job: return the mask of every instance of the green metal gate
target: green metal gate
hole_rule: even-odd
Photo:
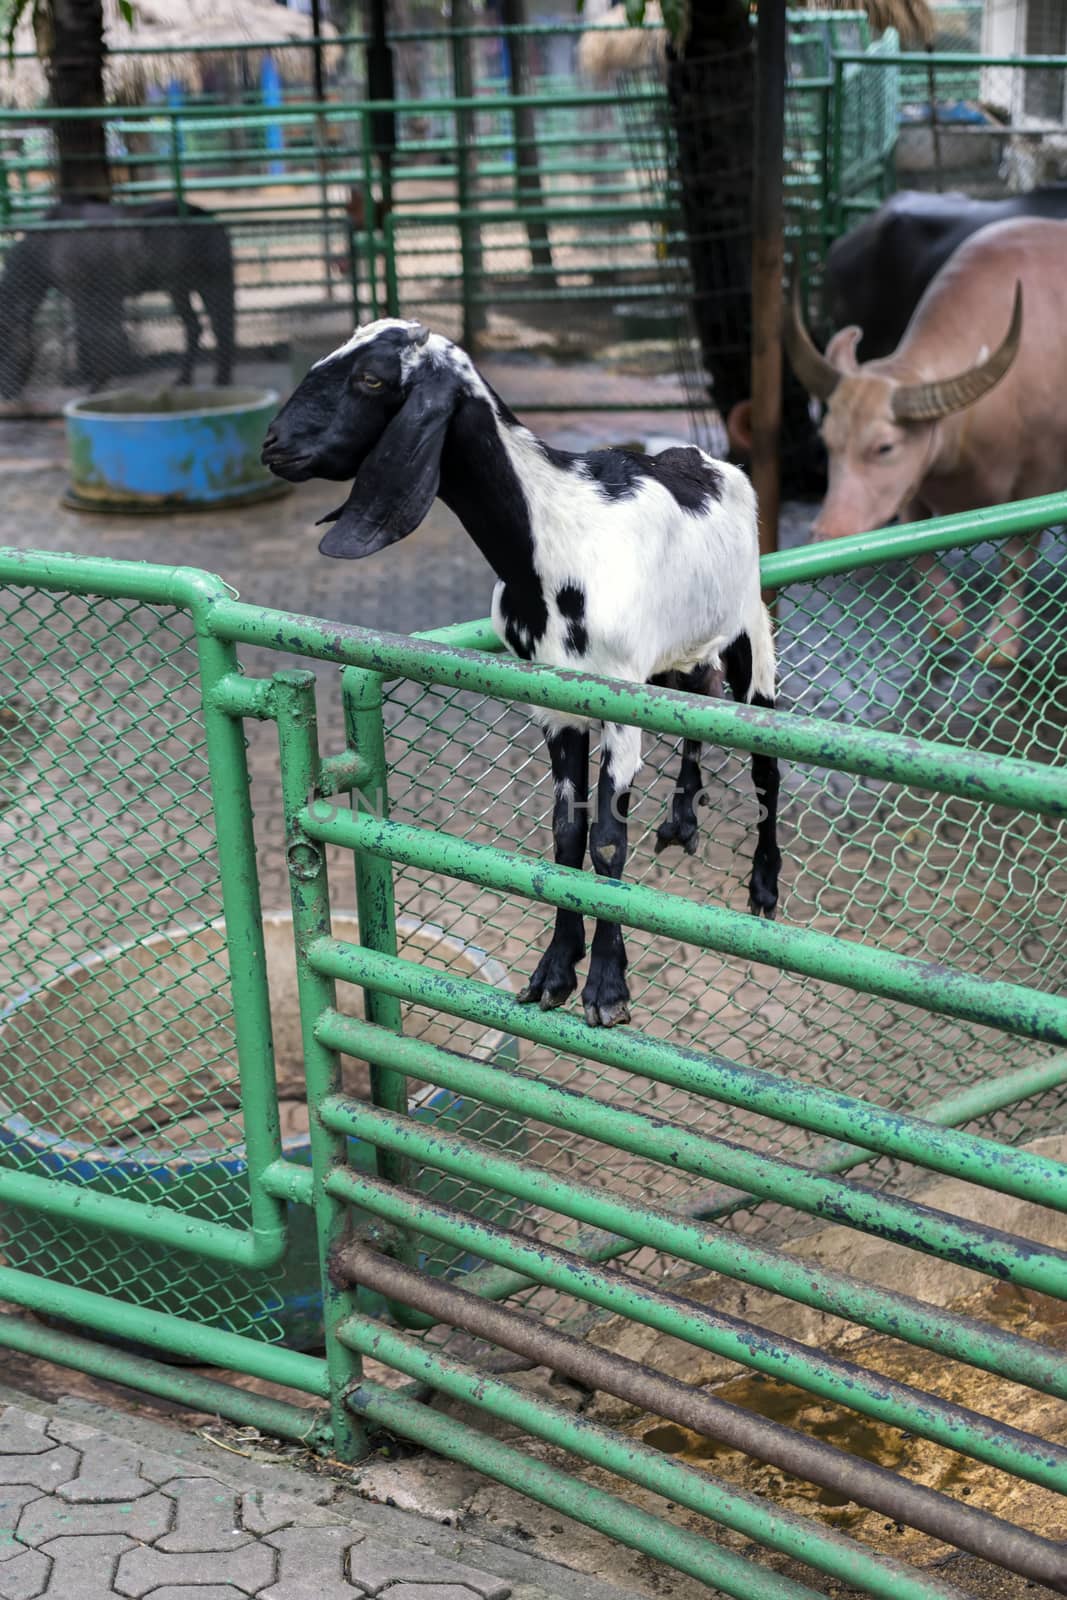
[[[1060,1215],[1067,1207],[1067,1168],[1041,1139],[1065,1133],[1067,1003],[1057,991],[1067,877],[1062,640],[1065,499],[1054,498],[767,558],[764,578],[777,593],[787,711],[774,713],[529,666],[500,655],[485,623],[415,640],[244,605],[202,572],[27,552],[0,555],[5,648],[0,670],[0,817],[5,861],[0,1038],[0,1297],[53,1323],[0,1316],[0,1341],[357,1458],[386,1430],[469,1464],[732,1595],[797,1599],[818,1592],[783,1559],[887,1598],[962,1594],[954,1585],[599,1421],[542,1398],[502,1372],[500,1356],[549,1367],[641,1414],[664,1420],[1063,1593],[1067,1566],[1051,1510],[1032,1527],[852,1454],[586,1336],[598,1317],[672,1336],[701,1360],[711,1355],[827,1402],[1051,1493],[1067,1483],[1064,1444],[858,1362],[829,1339],[798,1339],[717,1307],[709,1272],[1040,1394],[1067,1397],[1067,1359],[1056,1345],[804,1254],[804,1228],[834,1223],[1050,1302],[1067,1298]],[[655,799],[671,743],[682,734],[708,743],[707,859],[672,869],[652,859],[640,818],[628,883],[552,866],[545,851],[543,767],[525,708],[533,704],[644,727]],[[559,905],[629,927],[636,1027],[592,1031],[575,1015],[521,1006],[511,991]],[[1050,527],[1030,578],[1028,651],[1012,674],[984,674],[967,647],[948,657],[923,651],[910,557],[944,549],[976,635],[998,599],[997,540]],[[282,1138],[260,887],[270,849],[284,850],[309,1121],[307,1162]],[[739,756],[773,751],[787,761],[785,921],[770,925],[733,910],[754,812]],[[286,1318],[300,1264],[321,1284],[325,1355],[294,1348]],[[165,1365],[151,1351],[274,1380],[329,1409],[268,1399]],[[478,1429],[488,1414],[577,1459],[574,1473]],[[976,1205],[946,1209],[915,1192],[931,1172],[972,1186]],[[340,667],[344,740],[319,737],[333,663]],[[353,874],[359,937],[341,936],[333,888]],[[670,1503],[662,1516],[601,1484],[604,1470]],[[412,1383],[388,1388],[362,1374],[369,1355]],[[988,1223],[994,1203],[1025,1219],[1027,1236]],[[460,1418],[427,1405],[424,1385],[468,1408]],[[669,1515],[673,1507],[711,1520],[712,1539]]]

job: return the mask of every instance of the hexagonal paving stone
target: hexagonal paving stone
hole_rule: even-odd
[[[477,1600],[475,1591],[464,1585],[451,1585],[402,1583],[390,1586],[381,1592],[382,1600]]]
[[[50,1450],[55,1442],[46,1435],[47,1418],[16,1406],[7,1406],[0,1415],[0,1455],[31,1455]]]
[[[138,1452],[115,1440],[101,1434],[86,1440],[81,1447],[81,1464],[77,1473],[58,1490],[64,1499],[78,1503],[113,1503],[136,1499],[153,1491],[155,1485],[140,1472]]]
[[[141,1542],[151,1542],[167,1532],[174,1520],[174,1505],[171,1499],[159,1492],[129,1502],[73,1505],[58,1497],[37,1497],[22,1514],[17,1527],[18,1537],[27,1545],[40,1546],[50,1539],[90,1535],[123,1535]]]
[[[113,1600],[112,1581],[117,1562],[123,1553],[131,1548],[133,1541],[121,1534],[66,1536],[55,1538],[40,1550],[52,1560],[52,1570],[46,1593],[49,1600]]]
[[[162,1587],[235,1587],[244,1595],[254,1594],[274,1581],[277,1553],[263,1544],[252,1542],[239,1549],[226,1552],[188,1553],[167,1553],[146,1547],[134,1550],[121,1557],[114,1581],[115,1590],[136,1600]]]
[[[260,1596],[260,1600],[352,1600],[363,1591],[351,1584],[345,1574],[346,1555],[361,1539],[363,1535],[343,1527],[303,1527],[293,1526],[269,1535],[266,1541],[279,1552],[279,1568],[275,1583]]]
[[[42,1593],[49,1577],[51,1565],[47,1557],[36,1550],[23,1550],[20,1554],[0,1565],[0,1600],[32,1600]]]
[[[50,1446],[41,1453],[0,1455],[0,1485],[32,1485],[50,1492],[56,1491],[78,1472],[80,1461],[79,1454],[69,1446]]]
[[[172,1553],[226,1551],[236,1549],[250,1542],[252,1535],[237,1526],[237,1493],[212,1478],[176,1478],[163,1485],[163,1492],[174,1500],[176,1513],[173,1527],[155,1542],[157,1549]]]
[[[510,1585],[494,1575],[478,1571],[440,1556],[426,1547],[413,1545],[405,1550],[386,1546],[373,1539],[366,1539],[349,1554],[349,1576],[369,1594],[377,1596],[391,1585],[403,1582],[434,1587],[435,1594],[450,1585],[461,1589],[466,1588],[481,1600],[506,1600],[511,1593]],[[425,1591],[419,1600],[430,1600]]]
[[[151,1600],[246,1600],[241,1590],[228,1585],[188,1586],[183,1585],[160,1588],[152,1592]]]
[[[0,1563],[22,1553],[25,1545],[33,1542],[16,1539],[16,1528],[25,1507],[36,1501],[48,1502],[36,1487],[27,1485],[0,1486]]]

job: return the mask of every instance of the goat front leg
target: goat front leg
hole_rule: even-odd
[[[778,898],[781,857],[777,839],[777,819],[780,779],[777,758],[754,752],[751,758],[752,779],[759,806],[759,819],[749,887],[749,908],[754,915],[774,920]],[[734,701],[773,709],[775,705],[773,644],[769,618],[764,611],[755,650],[747,632],[743,633],[722,653],[726,675]]]
[[[657,831],[654,848],[656,855],[675,844],[681,844],[686,853],[692,855],[696,853],[699,826],[694,803],[703,786],[700,764],[701,742],[688,738],[683,741],[681,762],[677,784],[672,794],[667,813]],[[717,663],[703,664],[688,672],[671,672],[663,678],[665,686],[712,697],[722,694],[723,668]]]
[[[584,863],[588,829],[589,752],[590,738],[587,729],[564,727],[546,734],[555,787],[553,828],[556,864],[580,868]],[[538,1002],[544,1011],[563,1004],[577,987],[576,963],[585,956],[584,918],[578,913],[558,908],[553,936],[531,979],[518,996],[520,1003]]]
[[[641,735],[638,729],[616,724],[604,724],[596,810],[590,832],[590,855],[596,875],[621,879],[627,856],[627,822],[631,785],[641,763]],[[621,927],[615,922],[598,921],[594,932],[589,971],[582,997],[585,1019],[590,1026],[610,1027],[630,1021],[629,988],[626,981],[627,958]]]
[[[1024,593],[1027,575],[1037,552],[1039,535],[1029,534],[1012,537],[1004,543],[1001,560],[1004,593],[987,637],[976,648],[976,658],[991,668],[1004,668],[1012,665],[1022,653],[1025,621]]]

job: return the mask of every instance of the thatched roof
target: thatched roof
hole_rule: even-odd
[[[222,58],[201,47],[242,46],[252,48],[282,41],[312,39],[311,18],[268,0],[134,0],[135,19],[132,28],[122,19],[116,0],[104,0],[107,45],[109,52],[104,73],[109,103],[139,103],[150,86],[166,87],[176,81],[194,92],[204,88],[204,73]],[[16,34],[14,64],[9,63],[5,52],[0,58],[0,103],[30,108],[46,103],[48,90],[44,70],[37,56],[37,42],[27,13]],[[282,49],[273,53],[283,73],[290,81],[310,82],[313,74],[312,51],[305,48]],[[123,54],[145,48],[166,48],[172,55]],[[324,52],[330,64],[341,54],[338,46]],[[332,35],[334,30],[324,26],[324,35]]]
[[[620,74],[658,66],[665,58],[667,35],[662,27],[659,0],[647,0],[644,27],[632,28],[627,25],[624,4],[615,4],[582,36],[578,49],[578,64],[583,73],[597,83],[609,82]],[[877,33],[895,27],[905,48],[924,47],[934,36],[934,21],[928,0],[802,0],[812,11],[866,8],[871,26]]]

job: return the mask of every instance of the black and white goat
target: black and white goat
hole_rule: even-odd
[[[269,427],[263,462],[287,480],[356,478],[319,548],[330,557],[361,558],[409,535],[425,518],[437,494],[454,511],[498,576],[491,609],[495,626],[506,647],[523,659],[639,682],[653,681],[702,693],[717,692],[724,673],[735,700],[773,706],[775,667],[771,622],[760,598],[755,497],[742,472],[693,448],[671,448],[653,457],[620,448],[573,454],[551,448],[518,423],[459,347],[415,322],[387,319],[358,330],[347,343],[315,364]],[[641,733],[628,725],[605,724],[596,805],[589,807],[589,727],[579,717],[543,714],[555,785],[554,836],[557,863],[582,867],[587,843],[596,873],[619,878],[626,860],[628,793],[641,764]],[[587,1022],[606,1027],[629,1020],[625,949],[619,925],[597,922],[583,1001]],[[780,859],[776,836],[778,771],[775,759],[755,754],[751,770],[761,810],[749,889],[751,911],[774,917]],[[520,998],[549,1008],[563,1004],[577,986],[575,965],[585,954],[583,919],[574,911],[558,910],[552,940]],[[657,850],[675,842],[694,852],[697,821],[693,803],[701,788],[699,742],[686,740],[677,790],[657,836]]]

